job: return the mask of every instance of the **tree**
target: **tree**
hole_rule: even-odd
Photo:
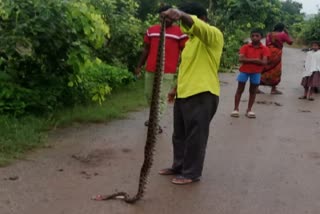
[[[302,35],[301,35],[303,39],[306,43],[310,43],[312,41],[320,41],[320,12],[318,12],[318,13],[315,17],[308,20],[304,23],[302,31]]]
[[[33,112],[48,112],[63,106],[91,100],[102,101],[111,90],[115,83],[120,84],[125,78],[130,78],[129,71],[116,69],[107,65],[95,55],[103,46],[110,35],[109,27],[103,19],[100,11],[86,1],[72,0],[50,0],[46,1],[30,0],[1,0],[0,5],[0,113],[22,114],[26,111]]]
[[[160,3],[159,0],[152,0],[154,1],[146,0],[137,0],[138,4],[140,5],[138,11],[138,19],[139,17],[142,21],[143,20],[147,19],[148,14],[155,14]]]
[[[289,27],[296,23],[302,22],[304,18],[304,14],[302,12],[301,14],[302,7],[302,3],[297,2],[292,0],[288,0],[281,2],[282,7],[281,8],[282,13],[281,14],[282,19],[280,20],[283,22]]]
[[[265,29],[269,28],[274,25],[276,20],[280,19],[278,14],[280,10],[281,5],[279,0],[259,0],[255,1],[251,0],[219,0],[215,1],[209,1],[209,5],[211,9],[209,11],[210,19],[213,25],[217,26],[224,33],[225,41],[224,51],[221,63],[222,67],[230,68],[238,63],[238,55],[237,55],[239,47],[243,44],[244,39],[248,37],[249,33],[252,28],[258,28]],[[272,17],[270,16],[275,15]]]

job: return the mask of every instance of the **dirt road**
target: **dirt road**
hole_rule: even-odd
[[[164,132],[159,138],[156,152],[155,161],[147,191],[146,197],[135,205],[128,205],[120,201],[96,202],[89,200],[91,196],[100,193],[113,193],[116,189],[135,193],[139,170],[142,162],[146,131],[143,123],[147,117],[147,111],[132,113],[128,119],[116,121],[106,124],[81,125],[53,132],[48,140],[53,148],[43,149],[29,155],[26,160],[19,161],[6,168],[0,168],[0,214],[124,214],[128,213],[169,214],[173,213],[196,214],[320,214],[320,98],[318,94],[314,102],[296,99],[302,94],[302,89],[299,85],[304,53],[296,49],[284,49],[284,73],[280,88],[285,93],[279,96],[259,95],[254,109],[257,114],[257,119],[248,119],[242,114],[240,118],[236,119],[229,116],[233,106],[233,97],[236,87],[235,74],[221,74],[222,86],[221,103],[212,124],[203,176],[201,182],[186,186],[176,186],[170,183],[170,178],[157,175],[159,168],[170,166],[172,155],[171,144],[172,122],[172,111],[170,107],[162,123],[165,127]],[[246,110],[246,102],[241,102],[242,113]],[[268,93],[269,88],[261,88]],[[243,100],[247,100],[247,92]]]

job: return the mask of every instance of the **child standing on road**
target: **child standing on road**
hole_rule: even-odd
[[[316,42],[312,42],[311,47],[311,51],[308,52],[306,58],[305,65],[305,69],[303,73],[303,77],[301,83],[301,84],[304,88],[304,96],[298,98],[301,99],[307,99],[311,101],[315,100],[312,96],[312,91],[318,87],[320,87],[320,42]]]
[[[238,83],[238,87],[235,96],[235,103],[234,110],[231,114],[232,117],[240,117],[239,110],[239,106],[242,94],[245,88],[246,82],[250,77],[250,83],[248,107],[245,115],[249,118],[255,118],[256,116],[254,112],[252,111],[252,107],[255,101],[256,93],[258,87],[260,83],[261,73],[264,67],[267,63],[267,58],[270,54],[269,49],[261,43],[261,40],[263,35],[262,31],[258,29],[255,29],[251,31],[250,39],[251,37],[251,43],[244,45],[240,48],[239,55],[239,62],[242,63],[239,70],[240,72],[237,78]]]

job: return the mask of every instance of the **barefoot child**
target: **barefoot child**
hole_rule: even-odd
[[[315,100],[312,96],[312,94],[313,90],[320,86],[320,42],[311,42],[311,51],[308,52],[306,58],[305,65],[305,69],[303,73],[303,77],[301,83],[305,90],[304,91],[304,96],[303,96],[298,99],[307,99],[311,101]]]
[[[239,107],[241,96],[245,88],[246,83],[249,77],[250,79],[250,87],[249,91],[250,93],[247,111],[246,112],[246,116],[250,118],[255,118],[256,116],[252,109],[255,100],[256,94],[257,89],[260,83],[261,73],[265,64],[267,64],[267,58],[270,54],[269,49],[260,42],[263,36],[261,30],[257,29],[253,29],[250,36],[252,42],[248,44],[242,46],[239,53],[239,62],[242,64],[239,70],[240,72],[237,78],[238,82],[238,87],[235,96],[235,103],[234,110],[231,114],[232,117],[239,117]]]

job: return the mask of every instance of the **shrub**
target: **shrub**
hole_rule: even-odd
[[[0,5],[0,113],[8,112],[14,114],[22,114],[26,111],[35,112],[43,112],[50,111],[65,105],[72,105],[80,101],[94,100],[101,101],[111,91],[111,87],[115,86],[125,79],[129,81],[132,79],[128,71],[120,69],[116,75],[113,67],[109,67],[95,56],[105,43],[106,39],[110,37],[109,28],[98,9],[84,0],[78,1],[50,0],[46,1],[30,0],[1,0]],[[104,82],[108,77],[110,81]]]
[[[311,20],[306,21],[303,27],[302,32],[302,37],[305,42],[309,43],[312,41],[320,41],[320,11],[315,17],[310,19]]]
[[[137,2],[133,0],[90,0],[92,4],[96,6],[100,10],[103,15],[103,19],[110,25],[111,38],[107,41],[105,48],[99,51],[99,57],[103,60],[110,64],[127,67],[132,72],[138,61],[141,49],[143,42],[143,37],[145,29],[142,21],[136,17],[139,6]]]

